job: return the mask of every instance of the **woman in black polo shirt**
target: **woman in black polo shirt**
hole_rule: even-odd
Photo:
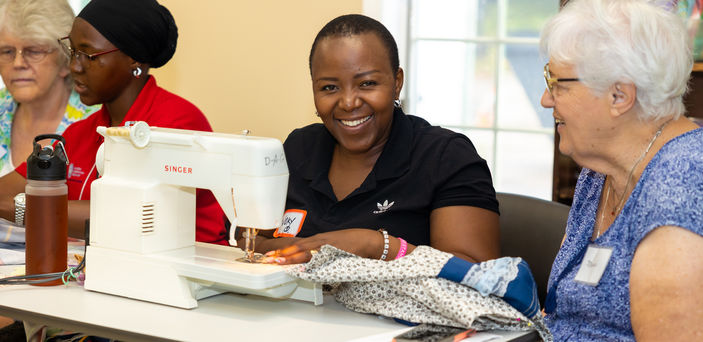
[[[404,75],[399,63],[396,43],[386,28],[376,20],[360,15],[345,15],[332,20],[318,34],[312,46],[309,59],[315,105],[323,124],[315,124],[292,131],[284,144],[290,177],[284,225],[273,233],[277,238],[259,238],[256,243],[258,252],[268,252],[266,261],[281,264],[306,262],[321,245],[328,244],[363,257],[391,260],[409,253],[418,245],[429,245],[473,262],[478,262],[499,257],[498,205],[487,164],[477,153],[469,139],[464,135],[431,125],[421,118],[404,114],[397,101],[402,88]]]

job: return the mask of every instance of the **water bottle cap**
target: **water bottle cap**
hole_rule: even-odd
[[[61,135],[53,134],[43,134],[34,138],[33,147],[33,151],[27,159],[27,178],[33,180],[66,180],[67,157],[64,148],[65,140]],[[53,146],[47,146],[43,147],[37,142],[46,139],[54,139],[59,141]]]

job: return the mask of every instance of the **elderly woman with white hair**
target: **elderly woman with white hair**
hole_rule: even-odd
[[[703,158],[703,130],[684,116],[683,98],[692,67],[692,59],[681,18],[648,0],[572,0],[542,29],[541,50],[550,59],[544,70],[547,87],[541,99],[542,106],[552,109],[560,137],[559,150],[584,167],[579,177],[563,243],[553,265],[545,307],[546,320],[557,341],[703,340]]]
[[[78,94],[72,91],[72,83],[68,66],[69,56],[60,46],[57,39],[68,34],[72,26],[74,14],[66,0],[1,0],[0,5],[0,72],[5,88],[0,89],[0,177],[12,171],[28,157],[32,149],[34,137],[40,134],[51,133],[61,134],[67,126],[99,109],[99,107],[88,107],[81,103]]]

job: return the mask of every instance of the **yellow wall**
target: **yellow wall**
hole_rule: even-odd
[[[292,129],[316,122],[307,60],[310,46],[316,34],[324,24],[338,15],[350,13],[361,13],[363,0],[310,0],[296,1],[274,0],[211,0],[203,1],[181,0],[158,0],[172,12],[179,29],[179,40],[175,56],[166,66],[151,71],[156,77],[159,85],[191,101],[205,113],[216,132],[234,133],[244,129],[250,129],[253,135],[274,137],[283,140]]]

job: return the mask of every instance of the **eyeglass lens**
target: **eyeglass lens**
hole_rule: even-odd
[[[35,46],[31,46],[17,50],[15,47],[6,47],[0,48],[0,63],[10,63],[14,62],[18,54],[25,59],[26,62],[32,63],[36,63],[42,61],[47,55],[53,51],[52,49],[48,49]]]
[[[86,60],[93,61],[97,59],[97,57],[110,53],[117,51],[119,51],[119,48],[116,48],[92,54],[88,54],[84,52],[71,47],[70,37],[65,37],[58,40],[60,45],[64,48],[71,58],[76,58],[81,64],[85,65]]]
[[[544,73],[543,71],[546,87],[547,89],[550,94],[552,93],[552,85],[550,81],[551,80],[551,76],[549,70],[549,65],[547,62],[544,67]]]
[[[61,38],[58,40],[60,45],[69,56],[70,58],[74,58],[74,57],[78,59],[79,53],[79,51],[74,49],[70,45],[70,41],[69,37],[63,37],[65,38]]]

